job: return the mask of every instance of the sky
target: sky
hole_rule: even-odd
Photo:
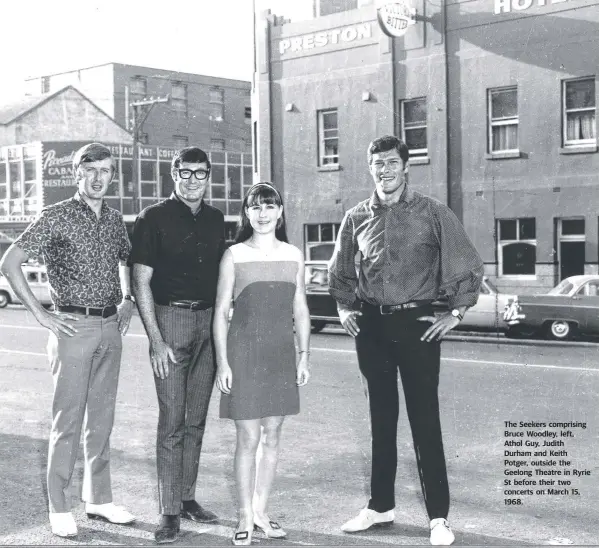
[[[137,65],[237,79],[251,80],[253,68],[252,0],[108,0],[2,0],[2,29],[0,33],[0,51],[2,55],[2,65],[0,69],[0,101],[22,95],[24,78],[112,62]],[[295,20],[309,19],[312,15],[312,0],[255,0],[256,10],[270,9],[273,13]]]

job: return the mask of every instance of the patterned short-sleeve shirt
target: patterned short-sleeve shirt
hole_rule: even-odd
[[[89,206],[76,194],[73,198],[45,207],[40,215],[14,243],[28,254],[30,258],[40,257],[46,264],[53,302],[57,305],[76,305],[94,307],[102,307],[117,304],[122,300],[119,272],[119,261],[127,261],[131,247],[126,228],[121,213],[103,203],[99,219]]]

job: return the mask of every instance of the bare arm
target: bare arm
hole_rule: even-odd
[[[297,383],[300,387],[304,385],[309,381],[309,358],[311,323],[309,309],[307,303],[305,287],[305,264],[302,254],[298,251],[299,258],[295,297],[294,295],[293,310],[298,346]]]
[[[153,370],[156,376],[162,379],[168,377],[169,363],[169,359],[174,363],[176,363],[174,352],[164,341],[157,322],[156,317],[153,296],[150,284],[153,273],[153,268],[136,262],[133,266],[133,287],[139,312],[150,343],[150,357]]]
[[[29,259],[27,253],[13,243],[9,248],[0,262],[0,270],[4,275],[14,291],[18,298],[23,304],[33,315],[41,325],[51,330],[59,339],[62,333],[68,336],[73,336],[77,331],[67,320],[77,320],[77,316],[59,313],[53,314],[44,309],[31,290],[24,276],[21,268],[21,264]]]
[[[134,309],[134,305],[132,301],[123,299],[117,308],[117,315],[119,330],[123,336],[125,335],[128,330],[130,323],[132,314]],[[131,294],[130,268],[125,260],[121,260],[119,266],[119,274],[121,289],[123,296]]]
[[[232,372],[227,360],[227,341],[229,325],[229,315],[235,280],[233,255],[230,250],[226,250],[220,263],[213,326],[213,331],[216,355],[217,369],[217,376],[216,383],[218,388],[224,393],[229,393],[232,385]]]

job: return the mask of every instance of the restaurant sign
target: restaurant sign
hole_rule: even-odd
[[[402,0],[394,2],[382,2],[377,11],[377,18],[382,31],[389,37],[400,37],[404,36],[410,26],[415,25],[415,17],[416,11],[411,5],[410,0]]]

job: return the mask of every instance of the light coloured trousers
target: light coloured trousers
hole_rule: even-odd
[[[54,384],[54,393],[52,411],[52,426],[50,435],[47,474],[47,485],[50,511],[59,513],[71,511],[70,489],[83,425],[84,457],[84,475],[82,491],[82,500],[96,504],[112,502],[109,439],[112,430],[122,349],[122,340],[118,327],[116,315],[106,318],[78,315],[79,320],[73,323],[78,332],[72,338],[64,335],[59,339],[51,332],[48,343],[48,353]]]

